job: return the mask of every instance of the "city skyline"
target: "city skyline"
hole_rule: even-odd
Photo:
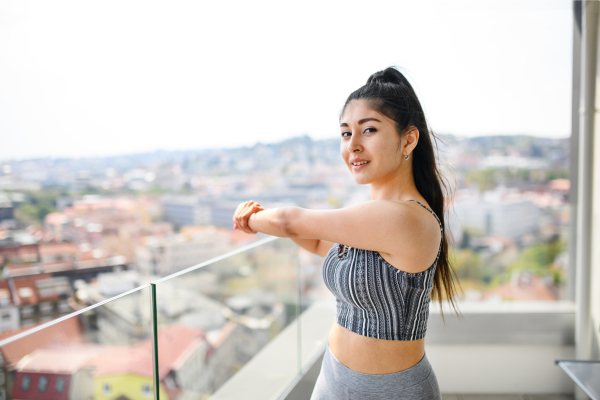
[[[346,96],[364,83],[370,74],[391,65],[402,67],[420,97],[434,132],[466,136],[522,134],[558,138],[571,135],[572,2],[558,1],[461,1],[420,4],[415,2],[379,3],[372,9],[387,11],[366,16],[359,4],[333,3],[295,7],[273,3],[222,5],[179,2],[165,7],[137,2],[89,4],[73,2],[34,3],[10,1],[1,4],[0,36],[7,38],[0,46],[0,130],[2,137],[0,160],[46,157],[95,157],[177,150],[251,146],[258,142],[269,143],[308,133],[314,140],[339,137],[338,116]]]

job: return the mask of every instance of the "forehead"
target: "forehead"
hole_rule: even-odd
[[[347,104],[341,117],[340,122],[349,124],[351,123],[355,123],[360,120],[366,118],[374,118],[378,119],[382,122],[389,121],[389,119],[374,109],[369,105],[368,101],[361,99],[353,100]]]

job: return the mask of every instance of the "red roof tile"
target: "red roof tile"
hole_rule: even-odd
[[[152,342],[149,338],[138,346],[113,348],[99,355],[90,361],[96,369],[95,376],[117,375],[127,373],[132,373],[152,378]],[[198,346],[204,338],[204,331],[183,326],[170,326],[160,330],[158,334],[159,364],[159,376],[161,380],[173,369],[185,360],[180,358]]]
[[[531,279],[531,283],[526,285],[522,284],[507,283],[483,294],[483,298],[486,299],[500,298],[504,300],[517,301],[554,301],[558,300],[557,295],[545,284],[541,278],[533,276]]]
[[[83,329],[78,318],[74,317],[46,328],[44,330],[31,334],[4,346],[0,347],[0,351],[4,357],[8,364],[8,369],[14,369],[19,361],[24,357],[32,353],[37,349],[46,347],[52,344],[69,343],[82,343],[84,338],[83,333]],[[33,328],[29,327],[18,330],[4,333],[0,335],[0,340],[6,339],[19,333],[25,332]]]
[[[18,371],[37,373],[44,373],[65,374],[72,375],[89,363],[87,361],[105,350],[102,346],[94,344],[62,344],[46,348],[39,348],[21,359],[18,363],[16,367]]]
[[[39,250],[40,256],[44,256],[65,255],[73,255],[78,253],[78,247],[75,243],[67,242],[61,242],[59,243],[52,242],[48,243],[39,243]]]

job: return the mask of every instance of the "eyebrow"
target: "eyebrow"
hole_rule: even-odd
[[[360,125],[364,124],[365,122],[374,121],[381,122],[381,121],[375,118],[365,118],[358,121],[359,126]],[[343,122],[340,125],[340,127],[348,127],[349,125],[347,123]]]

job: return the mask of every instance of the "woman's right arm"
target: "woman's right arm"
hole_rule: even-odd
[[[293,241],[301,247],[310,252],[317,255],[325,257],[329,251],[334,244],[335,243],[324,240],[314,239],[308,239],[292,238]]]
[[[257,203],[253,201],[248,201],[239,205],[233,217],[234,223],[234,229],[238,229],[250,233],[256,233],[247,226],[250,216],[259,211],[265,211],[265,209]],[[291,238],[297,245],[314,254],[319,255],[324,257],[335,243],[325,240],[306,238]]]
[[[240,204],[233,217],[234,226],[248,233],[260,232],[279,237],[286,237],[294,240],[301,239],[307,240],[306,245],[311,245],[316,254],[324,254],[325,244],[317,244],[316,240],[338,243],[342,243],[348,247],[387,253],[404,257],[408,265],[415,264],[418,259],[431,244],[437,246],[440,240],[440,231],[438,223],[433,218],[429,219],[422,218],[422,214],[414,212],[413,207],[405,202],[390,200],[373,200],[347,208],[328,210],[310,210],[297,207],[285,207],[266,210],[256,203],[251,201]],[[405,272],[414,273],[423,271],[410,268]]]

